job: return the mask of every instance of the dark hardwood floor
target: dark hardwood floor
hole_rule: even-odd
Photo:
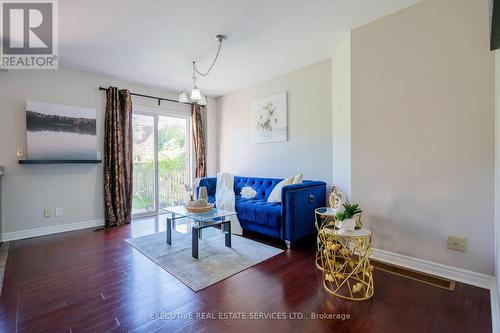
[[[85,230],[11,242],[2,295],[0,299],[0,327],[3,332],[150,332],[302,332],[491,332],[489,290],[458,283],[454,292],[381,271],[375,270],[375,295],[371,300],[363,302],[351,302],[338,299],[323,291],[320,272],[314,266],[314,251],[306,247],[285,252],[197,293],[194,292],[126,243],[125,239],[164,230],[164,219],[159,223],[152,219],[139,220],[126,227],[96,232]],[[243,312],[248,316],[257,313],[302,313],[309,317],[311,313],[348,314],[351,319],[295,320],[207,319],[197,318],[196,314],[209,313],[215,316],[227,312]],[[156,316],[167,316],[175,312],[179,317],[167,320]]]

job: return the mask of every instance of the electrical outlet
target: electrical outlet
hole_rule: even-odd
[[[24,157],[24,149],[20,148],[17,148],[16,152],[16,156],[19,157]]]
[[[63,214],[63,208],[55,208],[55,216],[58,217],[62,216]]]
[[[467,238],[465,237],[454,236],[448,235],[447,242],[447,248],[452,250],[461,251],[465,252],[467,247]]]
[[[43,214],[44,218],[50,218],[52,214],[52,210],[49,208],[44,208]]]

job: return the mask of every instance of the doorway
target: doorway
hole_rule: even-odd
[[[138,217],[160,214],[162,208],[183,203],[187,198],[187,193],[185,189],[185,184],[190,184],[192,180],[190,130],[191,125],[189,115],[175,112],[156,111],[135,109],[132,116],[133,138],[133,216]]]

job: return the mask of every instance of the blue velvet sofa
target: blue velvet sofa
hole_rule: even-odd
[[[236,197],[236,212],[242,227],[244,231],[249,231],[284,240],[289,248],[294,241],[315,233],[314,218],[314,209],[325,206],[326,198],[326,183],[321,181],[305,181],[301,184],[284,186],[281,193],[282,203],[268,203],[267,200],[272,190],[282,179],[242,177],[235,176],[234,183],[234,189]],[[216,177],[201,178],[200,186],[206,186],[209,202],[215,202],[216,184]],[[245,199],[240,196],[241,189],[246,186],[252,186],[257,192],[255,199]]]

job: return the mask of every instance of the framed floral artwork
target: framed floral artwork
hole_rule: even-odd
[[[250,102],[251,124],[251,143],[259,143],[280,142],[287,141],[287,95],[285,91],[274,95],[255,100]]]

